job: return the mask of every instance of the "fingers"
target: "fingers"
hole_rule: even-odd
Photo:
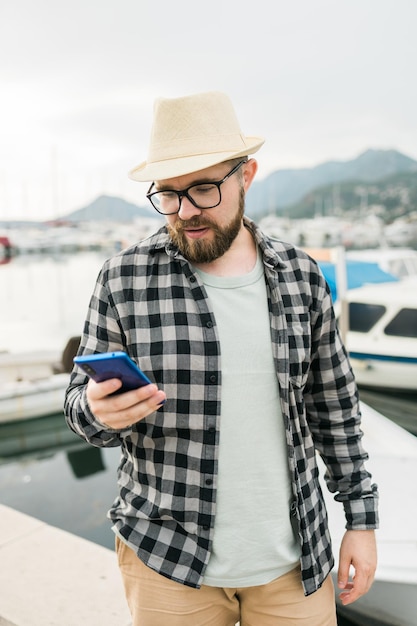
[[[93,401],[102,399],[110,395],[116,391],[121,388],[122,384],[121,380],[115,378],[104,381],[100,383],[96,383],[94,380],[90,379],[87,388],[87,394],[89,401],[93,400]]]
[[[117,379],[111,379],[100,383],[96,383],[90,380],[87,386],[87,399],[91,410],[97,419],[98,419],[107,426],[114,429],[120,429],[125,428],[139,421],[157,410],[166,399],[165,393],[158,389],[157,385],[152,384],[124,393],[116,395],[111,395],[121,387],[121,382]]]
[[[350,560],[344,559],[343,560],[342,555],[340,555],[339,567],[338,572],[338,587],[342,589],[346,589],[349,583]]]
[[[373,577],[368,576],[362,572],[356,572],[351,581],[342,582],[339,577],[338,587],[344,590],[338,595],[343,605],[347,605],[354,602],[369,591],[373,581]]]
[[[343,590],[340,594],[340,600],[345,605],[350,604],[369,591],[374,579],[377,561],[377,557],[375,537],[374,531],[370,530],[365,531],[353,530],[346,532],[342,541],[340,552],[338,578],[338,587]],[[350,577],[350,569],[352,565],[354,576]]]

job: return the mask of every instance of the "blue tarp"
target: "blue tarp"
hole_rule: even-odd
[[[346,260],[347,282],[347,288],[350,289],[356,288],[366,284],[392,282],[398,281],[398,278],[393,275],[382,270],[377,263],[352,260]],[[334,303],[337,299],[336,268],[335,264],[329,262],[319,261],[318,263],[329,285]]]

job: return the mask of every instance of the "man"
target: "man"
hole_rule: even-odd
[[[257,172],[257,161],[248,157],[260,148],[264,139],[242,135],[232,104],[224,94],[214,92],[156,101],[148,159],[130,173],[134,180],[152,182],[147,195],[154,208],[166,217],[166,225],[154,235],[106,262],[97,281],[81,342],[80,354],[126,350],[153,382],[150,386],[113,396],[121,383],[116,379],[96,384],[75,369],[65,398],[68,426],[94,446],[121,446],[119,496],[108,513],[113,523],[120,568],[135,626],[231,626],[240,620],[241,626],[332,626],[336,625],[334,591],[330,574],[333,562],[324,504],[318,481],[316,449],[326,462],[328,486],[345,508],[347,527],[340,551],[338,578],[341,601],[348,605],[370,589],[376,565],[375,539],[377,490],[363,464],[367,457],[362,447],[357,391],[347,356],[339,338],[328,288],[316,264],[303,252],[286,243],[268,238],[244,215],[244,198]],[[353,581],[348,578],[351,564],[356,569]]]

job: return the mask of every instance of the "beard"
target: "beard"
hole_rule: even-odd
[[[238,209],[237,213],[225,227],[219,227],[216,223],[205,217],[207,209],[201,216],[197,216],[185,221],[178,217],[174,225],[167,224],[167,228],[172,241],[177,247],[184,257],[191,263],[210,263],[224,255],[229,249],[236,238],[242,226],[242,221],[244,213],[244,190],[242,186],[240,190]],[[210,242],[203,239],[189,240],[185,233],[185,229],[190,228],[210,228],[214,235]]]

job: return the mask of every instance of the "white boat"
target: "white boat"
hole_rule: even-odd
[[[417,531],[415,521],[417,514],[417,504],[415,480],[417,473],[417,438],[370,407],[362,403],[362,429],[364,433],[364,446],[370,456],[369,468],[379,488],[380,496],[380,529],[376,531],[378,550],[378,565],[374,584],[367,594],[351,605],[344,607],[338,602],[338,612],[362,626],[380,625],[393,626],[417,626]],[[345,518],[341,504],[334,501],[333,496],[326,488],[322,477],[324,495],[326,502],[335,557],[337,558],[340,543],[345,530]],[[337,563],[333,572],[337,596]],[[324,472],[324,464],[320,461],[321,476]]]
[[[78,348],[80,337],[71,337],[61,355],[54,352],[0,353],[0,423],[4,423],[61,413],[63,409],[65,390],[69,381],[69,373],[72,368],[72,358]]]
[[[380,248],[357,250],[350,250],[346,252],[346,259],[377,263],[382,270],[391,274],[401,279],[408,277],[417,276],[417,250],[410,248],[388,248],[384,247]]]
[[[39,417],[63,412],[64,398],[65,390],[69,382],[69,373],[61,373],[59,374],[53,374],[48,377],[43,379],[18,381],[2,385],[0,389],[0,423]]]
[[[348,303],[348,317],[349,325],[345,341],[358,384],[363,386],[387,390],[417,391],[417,276],[392,283],[369,285],[346,291],[345,298]],[[336,309],[342,305],[336,303]]]

